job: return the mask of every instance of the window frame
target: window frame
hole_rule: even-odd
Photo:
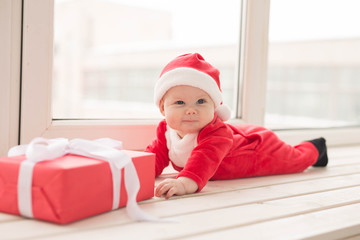
[[[0,2],[0,31],[3,35],[0,39],[0,71],[1,75],[0,88],[0,131],[1,135],[0,140],[0,156],[6,156],[9,148],[18,144],[19,126],[19,118],[20,74],[21,44],[21,36],[22,2],[21,0],[4,0]]]
[[[133,121],[123,120],[53,120],[51,112],[51,87],[53,52],[53,34],[54,0],[24,0],[23,23],[22,80],[21,113],[21,120],[20,143],[27,143],[35,137],[40,136],[51,138],[59,137],[92,139],[102,137],[109,137],[122,140],[126,149],[141,150],[155,137],[155,129],[158,121],[152,120],[137,120]],[[236,111],[237,118],[228,122],[233,124],[248,123],[263,125],[265,110],[268,32],[270,5],[270,0],[263,1],[259,0],[248,1],[244,0],[242,9],[241,30],[242,37],[239,46],[240,55],[238,63],[238,77],[241,81],[237,88],[239,97]],[[330,145],[340,144],[339,137],[344,140],[349,133],[358,135],[347,138],[341,144],[360,143],[360,128],[345,129],[334,129],[282,131],[276,132],[283,140],[295,143],[302,140],[321,135],[328,138]]]

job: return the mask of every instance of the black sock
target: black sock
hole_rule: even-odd
[[[325,167],[328,163],[327,149],[326,145],[326,141],[323,137],[315,139],[308,141],[310,142],[316,147],[319,153],[319,156],[316,162],[313,166],[316,167]]]

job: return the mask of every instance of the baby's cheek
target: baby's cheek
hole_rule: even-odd
[[[165,118],[168,124],[174,125],[178,124],[179,121],[180,123],[181,118],[180,114],[179,114],[175,111],[169,111],[165,114]]]

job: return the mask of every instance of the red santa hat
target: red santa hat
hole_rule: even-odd
[[[160,101],[167,91],[174,86],[185,85],[196,87],[201,89],[209,94],[215,104],[215,113],[224,121],[230,119],[231,113],[230,108],[223,104],[219,75],[220,74],[219,70],[204,60],[204,59],[199,53],[195,53],[191,54],[185,54],[177,57],[166,65],[162,71],[160,77],[155,86],[154,93],[155,103],[159,106]]]

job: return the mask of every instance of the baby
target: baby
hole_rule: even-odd
[[[180,171],[176,179],[167,179],[161,182],[156,188],[155,193],[156,197],[163,197],[167,199],[174,195],[182,195],[201,191],[209,180],[229,179],[277,174],[282,174],[302,172],[310,166],[318,166],[325,167],[328,162],[326,143],[324,138],[320,138],[309,141],[305,141],[295,146],[288,145],[282,141],[271,131],[259,126],[244,124],[233,126],[223,122],[230,118],[230,109],[222,103],[222,96],[219,77],[219,71],[205,60],[199,53],[180,55],[165,66],[155,87],[155,101],[165,119],[160,122],[157,128],[157,138],[146,148],[147,152],[156,153],[156,176],[160,175],[165,167],[171,162],[175,170]]]

